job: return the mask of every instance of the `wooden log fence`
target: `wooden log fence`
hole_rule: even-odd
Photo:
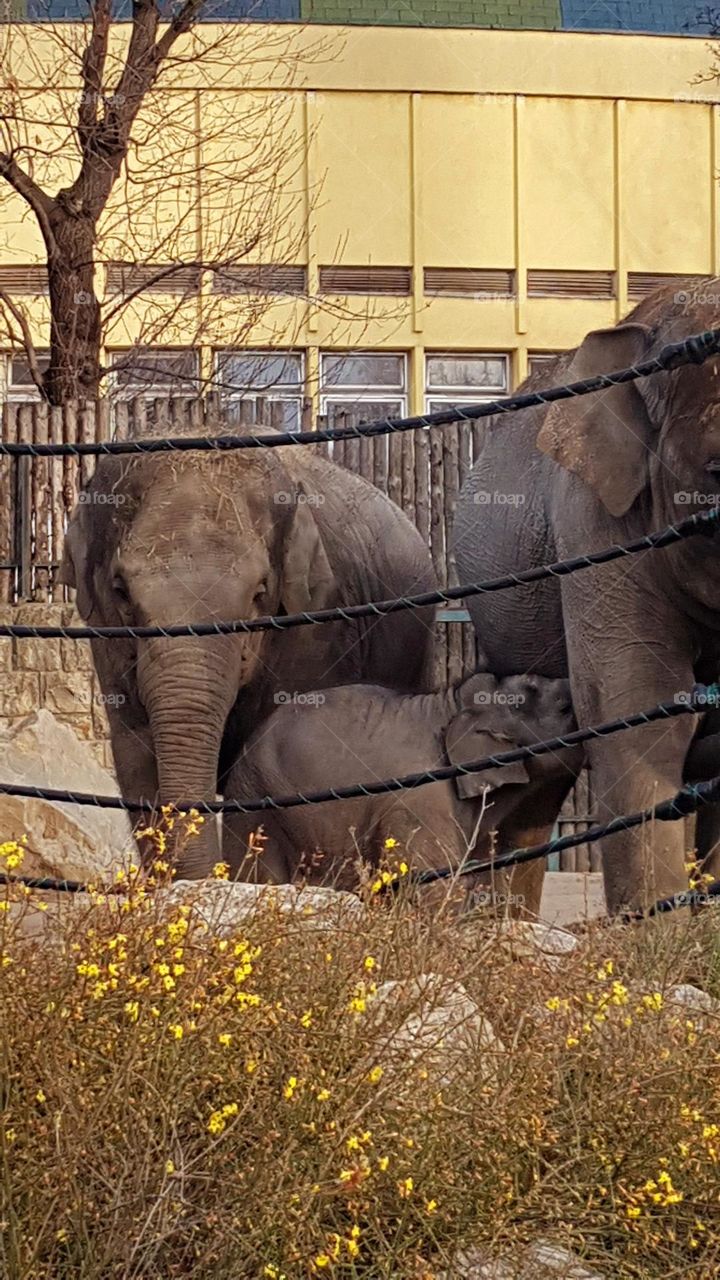
[[[457,585],[457,572],[449,544],[457,497],[478,451],[483,424],[460,423],[393,435],[318,443],[317,451],[373,483],[406,512],[428,544],[438,581],[443,585]],[[51,602],[66,598],[53,578],[60,561],[65,527],[79,492],[93,474],[95,458],[24,458],[0,459],[0,603]],[[153,434],[174,435],[192,428],[200,434],[217,424],[219,404],[215,395],[204,398],[172,397],[66,405],[59,409],[37,402],[5,404],[2,413],[2,440],[34,443],[96,441]],[[459,609],[441,610],[437,627],[439,683],[452,683],[475,669],[476,660],[473,630]],[[240,427],[283,429],[282,406],[259,398],[238,403],[234,419]],[[588,776],[582,776],[560,817],[563,834],[582,831],[588,827],[593,806]],[[561,856],[561,870],[598,870],[598,850],[569,850]],[[354,425],[362,419],[348,416],[333,425]],[[303,415],[303,430],[311,426],[309,404]]]

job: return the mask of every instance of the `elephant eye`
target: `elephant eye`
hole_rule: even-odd
[[[116,576],[113,580],[113,590],[116,596],[121,602],[126,604],[130,602],[130,599],[126,584],[121,577]]]

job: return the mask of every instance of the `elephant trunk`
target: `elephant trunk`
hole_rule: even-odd
[[[218,763],[223,729],[236,694],[235,663],[222,638],[201,640],[165,639],[148,642],[141,656],[138,671],[141,694],[148,714],[157,763],[160,805],[174,805],[216,799]],[[176,879],[199,879],[209,875],[220,855],[216,819],[206,815],[199,834],[175,850]]]

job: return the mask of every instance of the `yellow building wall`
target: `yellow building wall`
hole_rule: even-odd
[[[572,346],[589,328],[612,323],[627,310],[628,272],[708,273],[718,269],[717,181],[720,170],[718,107],[693,83],[711,61],[706,42],[692,38],[553,32],[355,28],[301,29],[239,25],[226,35],[229,44],[201,71],[189,60],[178,65],[155,106],[163,125],[153,131],[151,103],[143,127],[147,142],[138,161],[153,176],[155,190],[128,222],[125,201],[139,198],[119,183],[103,223],[107,254],[135,243],[139,255],[161,241],[165,256],[195,261],[222,253],[228,236],[246,245],[246,261],[306,264],[312,304],[287,299],[261,304],[238,295],[209,305],[208,290],[182,309],[173,304],[173,327],[161,345],[199,344],[206,370],[219,346],[290,346],[306,350],[311,371],[322,347],[400,350],[411,356],[411,409],[421,409],[425,351],[507,352],[516,378],[525,373],[528,353]],[[410,267],[414,276],[411,297],[317,298],[318,267],[336,264]],[[67,104],[77,91],[57,57],[47,29],[22,27],[11,45],[19,92],[42,98],[39,67]],[[512,299],[427,298],[422,277],[426,267],[510,270],[516,274]],[[615,272],[615,295],[612,299],[528,298],[527,272],[538,270]],[[41,241],[18,197],[3,194],[0,204],[0,267],[40,261]],[[163,299],[141,297],[109,333],[112,346],[129,346],[143,329],[162,330]],[[46,339],[46,303],[24,298],[40,346]],[[218,31],[206,25],[194,39],[214,43]],[[233,199],[227,202],[227,174],[237,178]],[[284,39],[293,49],[292,66],[282,52]],[[55,187],[70,175],[57,171]],[[45,109],[56,110],[48,90]]]

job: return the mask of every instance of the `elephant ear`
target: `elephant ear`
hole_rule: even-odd
[[[453,765],[467,764],[489,755],[494,755],[511,750],[518,744],[501,730],[488,725],[484,717],[480,719],[476,710],[463,710],[449,722],[445,732],[445,750],[449,763]],[[487,788],[497,788],[514,783],[524,783],[529,780],[525,765],[520,761],[503,767],[492,767],[481,772],[459,776],[454,780],[459,798],[466,799],[480,797]]]
[[[88,562],[86,533],[83,528],[84,520],[84,511],[82,506],[77,506],[72,514],[65,534],[62,558],[55,581],[76,590],[76,606],[80,615],[85,621],[89,620],[93,611],[92,572]]]
[[[537,438],[537,447],[560,465],[578,475],[597,495],[613,516],[620,517],[626,513],[649,481],[648,461],[654,438],[654,429],[636,383],[626,383],[568,401],[558,402],[549,408]],[[566,379],[572,382],[636,365],[646,356],[651,335],[650,330],[642,324],[631,323],[589,333],[575,354]]]
[[[334,597],[336,582],[315,520],[308,502],[295,502],[292,524],[287,535],[282,573],[280,595],[281,603],[289,614],[325,608]]]

